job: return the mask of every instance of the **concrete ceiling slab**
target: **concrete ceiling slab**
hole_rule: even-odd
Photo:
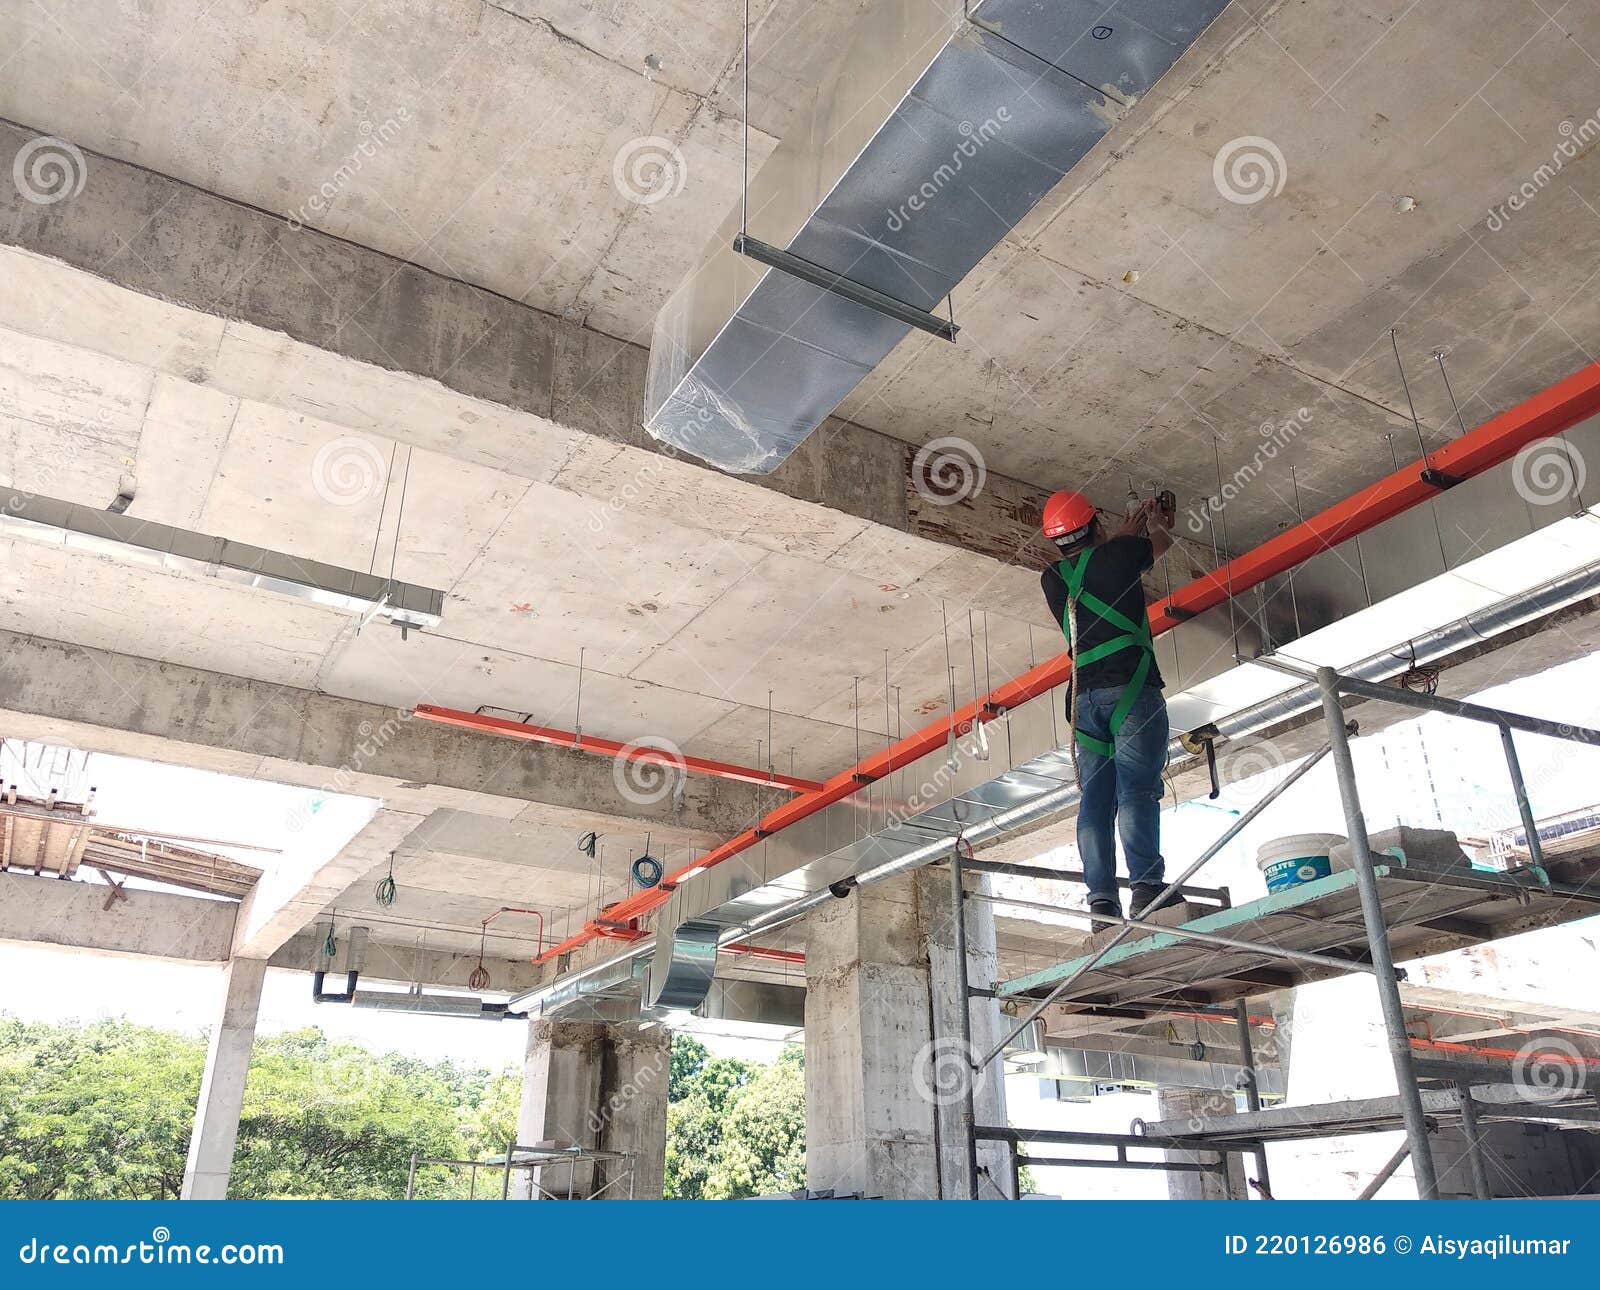
[[[119,475],[131,472],[145,409],[151,393],[150,371],[104,358],[85,365],[69,347],[8,332],[0,332],[0,466],[13,486],[47,495],[81,497],[91,505],[106,506],[116,497]]]
[[[456,584],[447,603],[453,631],[468,637],[494,638],[519,651],[576,663],[581,648],[598,670],[627,674],[756,568],[766,552],[726,540],[707,541],[703,534],[619,510],[609,522],[596,524],[594,507],[564,490],[533,484],[486,547],[483,558]]]
[[[352,624],[343,614],[234,585],[139,567],[126,562],[21,540],[0,541],[0,574],[6,594],[0,596],[0,626],[7,630],[218,671],[238,671],[283,685],[308,686],[331,643]]]
[[[392,567],[397,578],[427,586],[452,586],[475,560],[525,490],[522,480],[422,450],[407,450],[389,441],[349,434],[340,427],[254,403],[242,404],[216,462],[198,529],[269,547],[287,544],[297,556],[384,574]]]
[[[704,689],[764,709],[771,688],[775,705],[785,711],[808,715],[822,698],[847,688],[852,677],[881,673],[886,647],[894,658],[939,630],[938,606],[917,598],[906,600],[869,581],[788,557],[770,555],[758,576],[742,580],[633,672],[635,676],[684,689]]]
[[[1240,0],[1145,103],[963,283],[956,305],[965,327],[960,347],[909,339],[845,407],[850,417],[919,442],[958,433],[982,449],[990,467],[1050,486],[1144,472],[1195,498],[1215,485],[1198,446],[1229,438],[1287,392],[1284,414],[1327,385],[1374,407],[1352,424],[1332,405],[1312,436],[1360,450],[1327,459],[1324,488],[1342,494],[1361,484],[1370,429],[1400,409],[1399,383],[1380,352],[1389,324],[1402,320],[1413,360],[1438,343],[1457,346],[1470,417],[1501,410],[1591,349],[1593,294],[1559,269],[1563,251],[1595,225],[1592,167],[1564,165],[1521,221],[1487,239],[1483,219],[1590,117],[1600,89],[1600,16],[1588,5],[1547,12],[1530,3],[1409,4],[1361,0],[1337,8]],[[17,7],[0,20],[28,64],[0,90],[0,112],[265,208],[299,210],[316,226],[627,336],[644,336],[661,301],[738,193],[742,98],[738,5],[617,4],[383,0],[346,24],[333,15],[205,7],[196,0],[155,10]],[[862,0],[756,4],[752,104],[757,162],[822,83]],[[1283,158],[1283,191],[1256,203],[1231,202],[1215,183],[1214,163],[1232,142],[1266,136]],[[619,191],[611,170],[625,144],[662,139],[676,197],[641,206]],[[1242,507],[1231,529],[1240,544],[1271,531]],[[1420,410],[1438,432],[1450,410],[1429,385]]]
[[[581,721],[584,730],[626,742],[648,736],[667,740],[686,750],[698,730],[734,709],[734,702],[617,675],[587,665],[583,677],[582,712],[578,711],[578,661],[558,662],[453,637],[446,632],[411,633],[404,641],[396,630],[379,625],[346,639],[331,653],[316,681],[327,692],[407,709],[424,702],[471,711],[483,706],[496,715],[571,730]]]

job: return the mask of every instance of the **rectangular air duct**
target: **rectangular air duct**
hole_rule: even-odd
[[[153,569],[208,578],[270,592],[364,618],[377,617],[407,628],[432,628],[440,624],[445,592],[343,568],[149,520],[0,486],[0,536],[107,556]]]
[[[1226,5],[1227,0],[872,0],[830,82],[750,183],[746,252],[736,250],[744,205],[735,207],[657,318],[650,357],[644,423],[653,436],[729,472],[765,474],[777,468],[916,324],[936,328],[931,312],[1168,70]]]

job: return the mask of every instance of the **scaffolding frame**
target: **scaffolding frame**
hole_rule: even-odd
[[[531,1193],[528,1199],[568,1200],[599,1200],[615,1188],[615,1199],[623,1199],[621,1184],[626,1182],[626,1199],[635,1199],[636,1153],[593,1150],[584,1148],[529,1147],[511,1143],[503,1155],[483,1160],[464,1160],[445,1158],[426,1158],[414,1153],[410,1157],[405,1199],[414,1199],[416,1174],[420,1166],[448,1166],[470,1170],[468,1200],[480,1199],[476,1193],[479,1171],[498,1174],[501,1180],[500,1199],[509,1200],[513,1172],[526,1172]],[[567,1187],[564,1195],[546,1187],[540,1170],[567,1168]],[[577,1185],[578,1166],[593,1165],[589,1183],[581,1190]],[[614,1173],[600,1167],[613,1162],[623,1166]]]
[[[1399,1118],[1407,1139],[1362,1195],[1369,1199],[1409,1156],[1422,1199],[1438,1199],[1438,1176],[1429,1141],[1430,1125],[1404,1015],[1374,859],[1360,798],[1350,740],[1359,728],[1345,717],[1340,694],[1491,725],[1499,730],[1510,783],[1527,838],[1531,869],[1543,871],[1543,854],[1514,739],[1517,730],[1600,748],[1600,731],[1347,677],[1329,666],[1310,670],[1270,655],[1251,661],[1317,684],[1329,739],[1228,827],[1151,903],[1156,906],[1191,889],[1184,885],[1297,782],[1331,753],[1344,814],[1366,936],[1367,961],[1339,964],[1347,972],[1364,971],[1373,977],[1397,1086]],[[1225,1173],[1230,1150],[1254,1154],[1260,1190],[1270,1198],[1264,1138],[1208,1146],[1203,1133],[1177,1137],[1015,1129],[976,1123],[975,1087],[979,1076],[1073,984],[1139,929],[1216,942],[1224,940],[1138,919],[1117,918],[1118,932],[1076,964],[995,1047],[981,1055],[971,1041],[971,1000],[997,998],[996,988],[973,988],[965,945],[967,900],[982,898],[965,892],[965,872],[1006,872],[1020,867],[992,865],[964,856],[959,837],[948,861],[954,903],[956,996],[964,1001],[960,1031],[973,1076],[963,1082],[960,1120],[966,1135],[966,1196],[978,1200],[978,1142],[1004,1142],[1009,1148],[1014,1199],[1020,1199],[1021,1165]],[[1474,1195],[1482,1200],[1490,1196],[1481,1130],[1469,1079],[1456,1083]],[[1261,1109],[1246,1006],[1241,998],[1232,1012],[1239,1032],[1242,1083],[1251,1113]],[[1112,1146],[1115,1159],[1052,1159],[1023,1155],[1024,1146],[1036,1144]],[[1130,1148],[1215,1154],[1216,1162],[1131,1159]],[[1269,944],[1231,939],[1228,944],[1273,958],[1305,959],[1308,955]],[[1029,869],[1029,875],[1071,879],[1071,874]],[[1325,1136],[1312,1125],[1304,1137]]]

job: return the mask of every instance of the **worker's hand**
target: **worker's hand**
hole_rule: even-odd
[[[1151,519],[1159,514],[1158,504],[1155,499],[1145,499],[1139,503],[1118,530],[1116,536],[1138,536],[1147,532]]]

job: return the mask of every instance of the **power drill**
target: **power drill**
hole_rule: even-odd
[[[1165,528],[1171,528],[1176,519],[1176,496],[1171,490],[1162,490],[1155,496],[1156,508],[1163,519]],[[1148,533],[1148,523],[1141,526],[1141,531]]]

